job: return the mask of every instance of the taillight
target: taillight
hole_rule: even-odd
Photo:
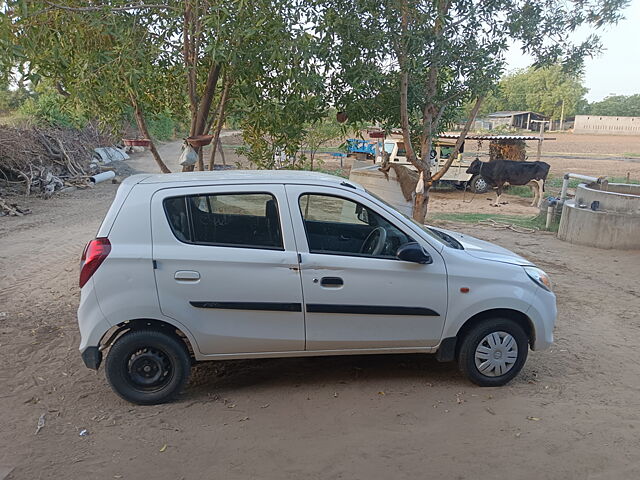
[[[79,285],[81,289],[95,272],[111,251],[111,245],[108,238],[96,238],[87,244],[83,252],[81,260],[81,267]]]

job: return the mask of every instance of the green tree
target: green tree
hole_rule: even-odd
[[[628,96],[620,95],[609,96],[600,101],[589,104],[582,113],[594,115],[611,116],[640,116],[640,94],[637,94]]]
[[[336,107],[347,111],[351,120],[367,119],[377,121],[386,126],[401,125],[407,152],[407,157],[420,173],[421,180],[416,188],[413,216],[417,221],[423,222],[427,211],[429,190],[433,182],[441,178],[454,160],[485,95],[495,86],[505,67],[505,54],[511,43],[520,42],[523,52],[534,56],[538,66],[561,63],[566,69],[577,69],[584,56],[599,51],[598,37],[591,36],[579,44],[572,44],[566,37],[581,24],[589,24],[596,28],[619,19],[619,10],[627,4],[627,0],[591,0],[576,2],[549,0],[544,2],[491,0],[316,0],[309,16],[318,26],[319,35],[328,60],[327,71],[331,72],[330,85]],[[429,161],[432,140],[455,115],[457,108],[469,101],[475,102],[469,118],[446,165],[437,172],[431,172]]]
[[[331,109],[326,116],[314,122],[307,126],[303,141],[303,145],[309,152],[310,169],[314,170],[314,162],[318,149],[330,141],[338,138],[342,136],[346,133],[344,126],[336,120],[335,111]]]
[[[273,92],[273,86],[278,85],[280,99],[285,98],[288,109],[308,106],[294,101],[301,92],[300,88],[287,88],[310,63],[299,61],[300,44],[309,36],[295,26],[302,24],[296,4],[285,0],[166,0],[161,3],[136,3],[125,0],[105,0],[88,3],[80,0],[62,0],[58,2],[43,0],[9,0],[3,5],[2,40],[8,54],[0,59],[6,69],[13,69],[36,84],[40,78],[48,78],[74,101],[90,106],[105,122],[118,123],[128,108],[132,108],[141,134],[150,137],[146,118],[169,111],[189,118],[189,135],[200,135],[212,130],[217,137],[226,114],[233,109],[232,101],[244,98],[243,104],[260,111],[266,96]],[[162,171],[169,171],[152,142],[151,150]],[[203,158],[199,155],[198,169],[204,169]]]
[[[583,85],[580,75],[565,69],[560,65],[553,65],[546,67],[538,68],[532,67],[511,73],[501,78],[497,89],[487,98],[482,113],[505,110],[529,110],[537,112],[554,119],[559,119],[562,113],[564,101],[564,117],[574,116],[584,103],[584,96],[588,90]]]

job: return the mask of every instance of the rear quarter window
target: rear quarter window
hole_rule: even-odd
[[[175,237],[182,242],[200,245],[245,247],[252,248],[283,249],[283,244],[278,205],[274,196],[269,193],[228,193],[223,194],[208,194],[172,197],[164,200],[164,209],[168,222]]]

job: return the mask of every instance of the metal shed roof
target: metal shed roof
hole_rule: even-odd
[[[540,136],[512,135],[467,135],[464,140],[540,140]],[[459,136],[459,134],[441,134],[438,138],[442,138],[457,139]],[[542,140],[555,140],[555,138],[546,137]]]
[[[496,111],[498,112],[491,113],[486,116],[489,117],[507,117],[516,115],[531,114],[537,115],[541,117],[544,117],[544,115],[531,111]]]

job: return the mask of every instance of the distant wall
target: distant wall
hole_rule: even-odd
[[[640,117],[626,117],[583,115],[579,115],[575,116],[574,134],[581,134],[621,135],[640,135]]]

